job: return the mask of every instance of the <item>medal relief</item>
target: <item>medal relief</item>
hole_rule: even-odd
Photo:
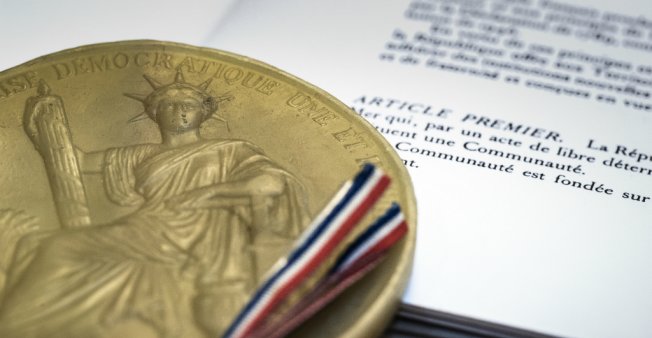
[[[37,220],[23,212],[0,209],[0,337],[108,337],[124,335],[143,337],[215,337],[223,332],[259,282],[260,256],[289,245],[300,235],[308,220],[305,189],[295,176],[282,168],[258,147],[246,141],[230,139],[203,139],[199,127],[210,118],[227,123],[218,112],[218,105],[231,97],[216,97],[209,93],[210,80],[197,86],[187,82],[178,70],[173,83],[161,84],[150,76],[144,76],[153,90],[145,95],[125,94],[143,103],[144,111],[129,120],[133,123],[157,123],[162,142],[91,151],[76,144],[68,124],[63,98],[56,95],[42,82],[37,96],[27,99],[23,121],[26,133],[43,159],[59,219],[59,230],[37,230]],[[104,224],[93,222],[83,180],[89,175],[100,175],[108,198],[117,205],[132,208],[134,212]]]

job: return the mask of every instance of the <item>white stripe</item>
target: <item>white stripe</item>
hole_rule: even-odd
[[[300,269],[302,264],[309,260],[319,252],[330,239],[344,221],[349,218],[351,214],[357,210],[361,204],[368,196],[370,192],[384,175],[377,169],[369,179],[366,184],[362,186],[358,192],[333,220],[327,229],[311,246],[290,270],[286,271],[286,273]]]
[[[384,225],[362,245],[356,249],[342,265],[338,268],[338,272],[345,270],[347,268],[370,249],[383,239],[390,233],[397,228],[404,220],[404,215],[400,212],[392,218]]]
[[[351,180],[346,182],[316,217],[298,239],[290,252],[294,252],[307,241],[308,238],[316,231],[318,227],[330,213],[333,208],[337,205],[350,188],[353,182]],[[276,262],[268,271],[262,280],[267,280],[273,276],[273,274],[287,264],[287,256],[286,258]]]
[[[265,295],[259,299],[258,304],[250,311],[250,315],[242,321],[241,328],[246,327],[257,315],[260,311],[270,300],[283,285],[285,281],[295,274],[299,270],[321,250],[325,242],[327,242],[337,230],[342,222],[348,218],[348,216],[356,210],[369,193],[376,185],[382,176],[381,170],[374,170],[371,177],[367,181],[358,191],[349,202],[331,222],[328,226],[326,230],[294,264],[277,280],[275,284],[270,287]]]
[[[291,278],[305,263],[310,258],[315,251],[310,249],[317,247],[323,244],[322,239],[331,235],[332,233],[331,229],[336,228],[338,218],[336,216],[326,227],[325,232],[320,235],[293,265],[280,276],[276,281],[258,301],[256,305],[250,310],[248,315],[243,319],[238,327],[233,333],[237,337],[241,332],[258,314],[284,284],[286,280]],[[338,193],[323,210],[311,226],[311,230],[302,235],[301,239],[295,247],[295,249],[301,246],[331,212],[335,205],[339,203],[352,184],[352,181],[348,181]],[[349,202],[350,204],[355,203],[356,198],[366,185],[366,183]],[[342,211],[347,210],[346,206]]]
[[[376,168],[369,179],[358,191],[349,202],[331,222],[328,226],[326,230],[292,266],[268,289],[267,293],[260,298],[257,305],[251,309],[249,315],[244,318],[238,328],[234,331],[233,335],[238,337],[243,329],[250,323],[267,304],[276,293],[284,284],[285,281],[290,278],[320,251],[325,244],[339,228],[339,224],[346,220],[359,206],[366,198],[383,176],[382,171]],[[325,213],[327,215],[334,205],[330,204],[331,208],[327,208],[320,216]],[[334,199],[337,203],[341,197],[338,199]]]
[[[309,230],[305,231],[297,241],[294,249],[299,247],[315,232],[318,227],[330,213],[334,207],[338,204],[351,187],[353,183],[352,181],[347,181],[329,202],[322,210],[309,226]]]

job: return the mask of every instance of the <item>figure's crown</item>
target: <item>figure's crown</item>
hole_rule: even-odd
[[[217,106],[220,102],[232,100],[233,96],[227,94],[217,97],[212,96],[209,92],[209,88],[214,78],[210,78],[200,84],[196,85],[186,82],[183,73],[180,68],[178,68],[173,82],[166,84],[162,84],[158,81],[147,74],[143,74],[144,78],[153,90],[148,94],[124,93],[124,95],[140,102],[144,105],[145,110],[137,115],[129,119],[129,122],[134,122],[149,118],[155,119],[154,112],[156,107],[151,107],[152,103],[156,102],[158,97],[165,95],[166,92],[173,89],[183,89],[191,91],[203,98],[202,103],[212,105],[208,110],[208,118],[212,118],[222,122],[227,122],[224,118],[216,114]]]

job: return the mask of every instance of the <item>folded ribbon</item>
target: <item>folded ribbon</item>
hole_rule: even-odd
[[[407,231],[407,225],[398,205],[394,204],[379,218],[348,245],[342,243],[363,217],[374,206],[389,184],[389,178],[373,165],[365,165],[355,178],[344,185],[315,219],[295,245],[288,256],[277,264],[271,273],[248,302],[225,333],[224,338],[283,337],[324,307],[338,295],[378,265],[389,248],[404,236]],[[306,279],[312,278],[330,262],[332,265],[314,285],[308,285],[307,293],[297,300],[290,301],[294,292],[306,286]],[[333,262],[332,256],[338,254],[338,259]],[[273,313],[282,307],[282,313]]]

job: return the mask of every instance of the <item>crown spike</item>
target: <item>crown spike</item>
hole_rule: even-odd
[[[130,123],[137,122],[145,119],[149,118],[149,117],[146,112],[142,112],[135,116],[134,116],[127,121]]]
[[[143,74],[144,79],[149,83],[152,88],[156,90],[162,86],[160,83],[149,76],[145,74]]]
[[[227,122],[224,118],[216,114],[212,114],[210,117],[210,119],[212,119],[225,123]]]
[[[185,83],[185,80],[182,72],[180,68],[177,68],[177,71],[174,82],[177,83]]]
[[[134,93],[123,93],[123,95],[130,98],[144,103],[147,97],[147,95],[140,94]]]
[[[230,101],[233,100],[234,97],[229,93],[231,92],[228,92],[220,96],[216,97],[215,98],[218,104],[219,103],[226,101]]]
[[[198,85],[198,89],[199,88],[204,91],[206,91],[212,82],[213,80],[213,78],[211,77],[202,83]]]

